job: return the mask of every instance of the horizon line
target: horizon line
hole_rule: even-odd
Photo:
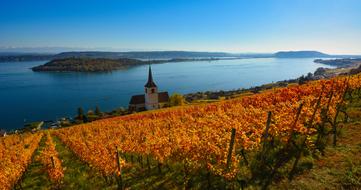
[[[183,50],[155,49],[133,49],[123,48],[101,47],[64,47],[58,46],[60,47],[54,46],[50,47],[46,46],[32,47],[12,47],[6,46],[8,47],[0,47],[0,53],[38,53],[55,54],[67,52],[115,52],[113,53],[122,52],[190,52],[213,53],[218,53],[241,54],[273,54],[279,52],[287,52],[310,51],[315,51],[330,55],[361,55],[361,53],[329,53],[317,50],[307,49],[293,50],[295,49],[289,50],[279,50],[271,52],[267,52],[245,51],[233,51],[211,50],[187,50],[181,49]]]

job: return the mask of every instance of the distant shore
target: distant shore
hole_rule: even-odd
[[[360,64],[356,59],[351,59],[355,64],[351,65],[353,66],[334,68],[330,69],[324,68],[318,68],[315,72],[308,70],[314,73],[309,74],[305,73],[307,75],[290,80],[285,80],[277,82],[268,83],[263,85],[251,87],[252,86],[247,86],[247,88],[243,89],[226,90],[214,91],[207,91],[197,92],[197,88],[194,88],[190,93],[186,93],[182,96],[191,104],[196,103],[219,101],[224,99],[228,99],[245,96],[251,94],[258,93],[264,90],[280,87],[285,87],[289,85],[300,84],[304,83],[308,81],[331,77],[348,73],[356,73],[361,70],[356,66]],[[99,108],[105,109],[106,113],[99,118],[112,117],[127,114],[129,114],[126,108],[128,104],[122,104],[121,106],[126,107],[122,109],[113,109],[118,106],[110,107],[102,107],[103,105]],[[67,110],[62,111],[55,118],[66,117],[72,117],[72,114],[66,114]],[[77,103],[70,108],[75,110],[78,106],[85,105],[95,105],[98,103],[90,102],[89,104],[85,104]],[[33,63],[34,67],[37,63]],[[90,116],[89,120],[93,119]],[[28,120],[31,121],[38,121],[36,120]],[[114,105],[118,105],[115,102]],[[307,61],[312,61],[311,59]],[[38,76],[43,76],[42,74]],[[207,80],[212,80],[211,78]],[[47,117],[43,119],[48,119]],[[17,126],[22,126],[21,124]],[[252,75],[252,73],[249,74]]]
[[[241,59],[239,58],[179,58],[160,60],[144,60],[123,58],[117,59],[113,59],[95,58],[97,59],[89,58],[68,58],[64,59],[56,59],[48,62],[42,65],[37,66],[32,68],[33,71],[38,72],[109,72],[122,69],[126,69],[132,67],[141,65],[154,64],[158,64],[176,62],[204,61],[228,60],[233,59]]]
[[[285,87],[292,83],[297,83],[301,84],[309,81],[323,79],[331,78],[339,75],[356,74],[361,72],[361,59],[354,59],[347,58],[343,59],[330,59],[332,60],[326,59],[327,60],[321,59],[315,59],[314,62],[332,66],[337,68],[325,68],[321,67],[317,69],[314,73],[309,73],[305,76],[300,76],[299,78],[287,80],[279,81],[274,83],[264,84],[259,86],[243,89],[213,91],[199,92],[185,94],[183,95],[186,101],[191,102],[195,101],[210,100],[218,100],[222,98],[228,99],[230,98],[234,98],[246,93],[257,93],[261,91],[279,87]]]
[[[273,53],[238,53],[216,52],[183,51],[140,51],[118,52],[94,51],[79,51],[63,52],[54,54],[44,53],[38,52],[40,53],[4,52],[0,52],[0,62],[9,62],[32,61],[45,61],[58,59],[75,58],[108,59],[119,59],[123,58],[145,60],[167,60],[177,58],[186,59],[190,59],[197,58],[195,59],[208,58],[231,58],[229,57],[238,58],[338,58],[357,57],[361,57],[360,55],[333,55],[327,54],[317,51],[308,51],[302,50],[300,51],[281,51]]]

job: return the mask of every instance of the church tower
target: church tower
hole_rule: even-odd
[[[151,68],[150,64],[149,67],[149,69],[148,80],[144,87],[145,87],[145,109],[148,110],[158,109],[159,107],[158,93],[158,89],[156,85],[153,80]]]

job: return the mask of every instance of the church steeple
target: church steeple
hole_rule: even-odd
[[[153,80],[151,68],[150,64],[149,66],[149,69],[148,80],[146,84],[145,83],[145,87],[149,88],[156,87],[157,87]]]

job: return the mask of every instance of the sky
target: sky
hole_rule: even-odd
[[[246,53],[269,53],[284,50],[315,50],[335,54],[361,54],[361,0],[355,0],[85,0],[0,0],[0,50],[9,50],[19,48],[33,48],[55,50],[63,49],[82,50],[126,51],[139,50],[143,51],[156,50],[216,51]]]

